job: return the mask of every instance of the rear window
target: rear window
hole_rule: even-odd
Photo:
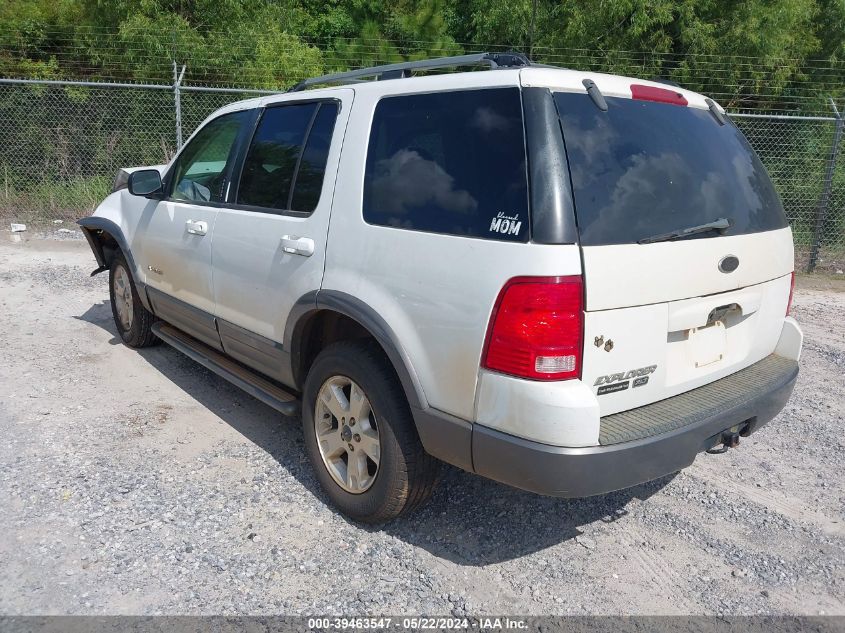
[[[364,183],[363,214],[367,223],[412,230],[513,241],[527,241],[529,235],[526,160],[520,95],[518,87],[397,96],[382,99],[377,105],[371,130]]]
[[[556,93],[555,98],[562,125],[569,164],[581,243],[585,246],[634,243],[642,239],[711,222],[723,218],[730,220],[733,226],[720,233],[700,233],[694,237],[744,234],[782,228],[787,225],[781,203],[763,166],[740,131],[731,123],[721,126],[708,110],[621,98],[607,98],[608,112],[601,112],[586,94]]]

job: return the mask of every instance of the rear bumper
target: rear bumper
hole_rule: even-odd
[[[694,422],[657,435],[615,444],[575,448],[552,446],[509,435],[477,424],[472,427],[472,469],[478,474],[515,487],[546,495],[562,497],[582,497],[605,493],[643,483],[677,471],[691,464],[697,455],[719,443],[722,432],[738,426],[744,436],[756,431],[780,412],[790,397],[798,374],[798,362],[787,361],[779,372],[747,399],[697,418]],[[685,395],[663,401],[663,406]]]

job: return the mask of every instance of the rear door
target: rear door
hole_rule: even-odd
[[[233,357],[282,382],[289,382],[287,353],[283,346],[285,324],[292,307],[301,297],[320,288],[324,267],[327,231],[343,132],[354,92],[350,90],[331,90],[331,98],[288,101],[266,107],[261,115],[245,155],[238,186],[230,192],[230,207],[219,211],[214,233],[213,256],[215,313],[224,350]]]
[[[607,97],[608,109],[603,112],[586,93],[555,93],[568,156],[584,267],[586,303],[583,379],[597,393],[602,415],[633,408],[692,389],[754,363],[773,351],[780,333],[788,299],[793,259],[791,235],[779,199],[762,165],[738,129],[728,121],[719,121],[709,110],[686,105],[620,97]],[[730,226],[670,239],[669,234],[716,221]]]

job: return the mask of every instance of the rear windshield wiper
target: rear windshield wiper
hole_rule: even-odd
[[[732,220],[724,218],[720,218],[711,222],[700,225],[682,229],[675,231],[644,238],[638,240],[638,244],[644,244],[674,240],[700,233],[717,230],[722,231],[730,228],[733,224]]]

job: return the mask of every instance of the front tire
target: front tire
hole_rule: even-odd
[[[153,333],[151,329],[154,319],[154,315],[146,309],[140,300],[128,265],[122,253],[118,253],[112,260],[109,273],[110,296],[112,312],[116,328],[124,343],[133,348],[141,348],[156,345],[160,341]]]
[[[335,506],[352,519],[367,523],[383,523],[411,510],[429,498],[437,480],[441,464],[423,449],[414,424],[406,397],[389,361],[375,342],[340,342],[328,347],[317,356],[305,381],[303,396],[303,427],[306,450],[320,484]]]

